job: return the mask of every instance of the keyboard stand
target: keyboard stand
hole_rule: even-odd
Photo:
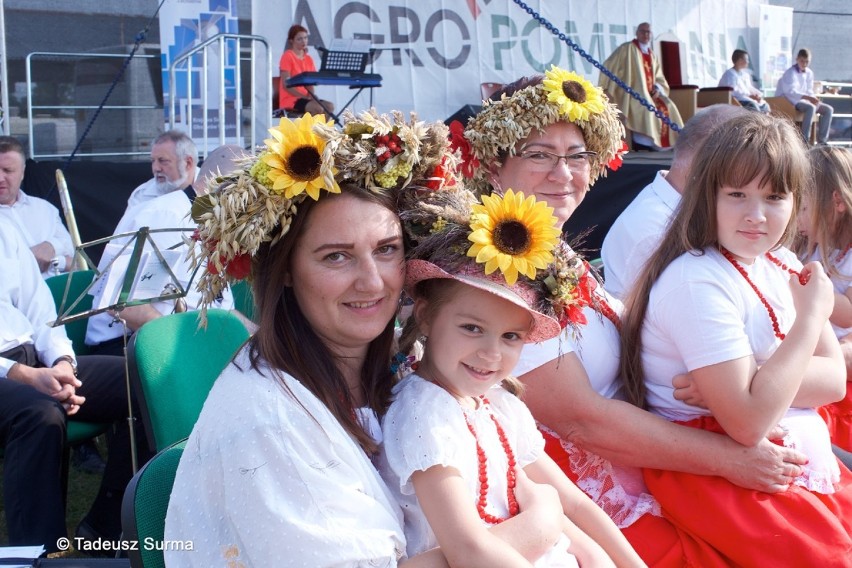
[[[332,118],[336,125],[340,125],[339,117],[351,104],[354,100],[366,87],[360,86],[360,87],[352,85],[349,89],[358,89],[355,93],[342,107],[337,113],[333,113],[325,106],[321,100],[317,98],[312,90],[308,90],[309,96],[321,106],[326,111],[326,115]],[[371,91],[374,87],[370,87]]]
[[[308,95],[322,107],[326,112],[327,116],[331,117],[335,124],[340,124],[340,116],[352,103],[357,96],[366,88],[372,89],[381,86],[382,76],[374,74],[368,74],[354,75],[350,77],[336,77],[332,78],[319,76],[311,72],[306,72],[287,79],[285,84],[289,87],[300,86],[306,87],[319,85],[334,86],[349,86],[350,89],[358,89],[342,107],[339,112],[335,113],[331,112],[309,88]]]

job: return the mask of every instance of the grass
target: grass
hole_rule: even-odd
[[[69,537],[72,539],[77,525],[87,513],[99,489],[101,475],[82,472],[72,466],[69,467],[68,490],[66,509],[66,525]],[[0,546],[9,546],[4,502],[0,497]],[[64,553],[58,553],[49,557],[81,557],[85,555],[72,551]],[[2,496],[4,459],[0,458],[0,496]],[[96,439],[102,455],[106,456],[106,452],[103,436]]]

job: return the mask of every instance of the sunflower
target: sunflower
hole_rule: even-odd
[[[576,73],[551,66],[550,70],[545,73],[545,77],[542,83],[549,102],[556,103],[560,114],[567,116],[568,120],[572,122],[579,120],[588,121],[590,115],[600,113],[605,110],[605,103],[600,89]]]
[[[323,161],[323,153],[327,142],[313,133],[314,124],[329,125],[322,115],[313,116],[307,112],[303,117],[293,120],[282,118],[277,128],[268,129],[273,139],[264,140],[268,150],[262,158],[269,169],[266,175],[273,184],[271,190],[276,193],[283,193],[288,200],[305,192],[316,201],[319,197],[319,190],[324,189],[333,193],[340,193],[340,189],[333,176],[336,172],[331,161]],[[332,180],[331,187],[324,180]]]
[[[477,263],[485,263],[485,274],[492,274],[498,267],[509,285],[514,285],[520,272],[531,279],[535,279],[537,269],[544,269],[553,259],[552,251],[559,241],[560,229],[556,226],[557,220],[552,214],[554,209],[541,202],[537,202],[534,196],[526,198],[522,192],[514,193],[510,188],[503,197],[495,195],[482,196],[482,204],[475,204],[472,208],[471,233],[467,239],[474,243],[467,251],[467,256],[474,257]]]

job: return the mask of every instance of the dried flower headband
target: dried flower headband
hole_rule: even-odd
[[[408,258],[427,261],[451,274],[471,274],[471,262],[480,265],[481,272],[488,277],[499,271],[508,287],[520,285],[530,289],[538,304],[529,306],[534,310],[557,320],[562,327],[570,326],[579,334],[579,326],[587,322],[582,309],[591,302],[596,283],[584,261],[561,238],[561,232],[552,208],[545,203],[510,189],[503,195],[483,195],[480,203],[472,192],[461,188],[431,194],[413,202],[410,208],[403,208],[401,215],[406,232],[413,243]]]
[[[390,116],[370,111],[355,117],[350,111],[344,114],[342,132],[324,117],[307,114],[295,120],[282,118],[277,127],[270,129],[271,136],[257,155],[241,162],[238,169],[209,181],[209,194],[196,198],[191,214],[198,226],[191,239],[199,244],[191,248],[190,257],[194,267],[205,265],[196,287],[202,292],[202,307],[211,304],[229,284],[250,276],[252,260],[263,242],[275,243],[287,234],[301,203],[308,198],[319,200],[323,192],[341,193],[340,183],[353,183],[374,191],[400,191],[410,186],[421,186],[435,191],[456,185],[456,158],[449,148],[448,131],[444,124],[419,122],[413,112],[407,122],[401,113],[395,112]]]
[[[464,162],[462,173],[469,177],[476,192],[481,194],[490,192],[490,167],[504,155],[515,155],[517,143],[529,136],[533,130],[541,130],[559,121],[574,122],[582,131],[587,149],[598,154],[591,158],[590,185],[608,169],[617,169],[621,164],[621,157],[627,150],[623,140],[624,132],[617,107],[609,102],[602,90],[577,74],[552,66],[540,83],[523,88],[509,96],[504,94],[498,101],[483,101],[484,109],[470,120],[460,136],[459,127],[451,125],[453,146]]]

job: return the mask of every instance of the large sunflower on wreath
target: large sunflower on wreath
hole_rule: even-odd
[[[542,83],[547,94],[547,100],[558,105],[559,113],[572,122],[580,120],[585,121],[589,120],[590,115],[603,112],[606,104],[602,92],[588,81],[576,73],[568,71],[552,66],[550,70],[546,72]]]
[[[564,240],[552,208],[530,196],[510,190],[504,194],[478,197],[467,189],[458,187],[403,202],[400,214],[406,234],[411,243],[408,258],[429,261],[451,273],[465,272],[474,263],[487,276],[498,272],[510,287],[522,280],[524,284],[539,290],[536,296],[544,300],[535,309],[558,320],[563,327],[571,327],[574,334],[579,335],[581,325],[587,323],[582,309],[595,301],[593,294],[597,281],[585,262]]]
[[[259,166],[252,171],[259,181],[270,187],[271,192],[283,194],[288,200],[305,192],[315,200],[319,199],[319,190],[324,189],[333,193],[339,193],[340,189],[334,178],[336,171],[331,160],[323,160],[326,141],[314,134],[313,130],[316,125],[329,126],[333,124],[322,115],[313,116],[307,112],[303,117],[293,120],[282,118],[277,127],[268,129],[273,138],[265,139],[266,149],[258,158]],[[262,168],[266,174],[262,179],[258,175]]]
[[[557,218],[552,214],[554,209],[543,202],[537,202],[534,196],[525,197],[522,192],[515,193],[510,189],[503,195],[482,196],[482,204],[473,205],[469,239],[473,244],[467,252],[467,256],[474,257],[476,262],[484,264],[485,275],[491,274],[499,268],[509,285],[514,285],[520,273],[534,280],[537,270],[545,268],[553,259],[552,251],[558,241],[561,232],[557,225]]]

